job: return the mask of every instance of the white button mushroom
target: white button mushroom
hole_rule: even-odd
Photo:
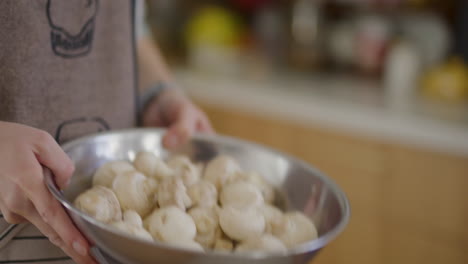
[[[273,225],[273,234],[281,240],[289,248],[293,247],[297,245],[317,238],[318,234],[315,226],[309,218],[300,212],[291,212],[283,214],[284,215],[278,224]]]
[[[238,241],[242,241],[247,239],[252,236],[260,236],[264,232],[265,228],[265,219],[263,215],[260,211],[255,208],[244,209],[240,209],[229,206],[228,207],[224,207],[219,210],[219,219],[220,225],[225,234],[231,238]]]
[[[133,165],[125,161],[109,162],[97,170],[93,179],[93,188],[85,192],[75,200],[75,205],[81,210],[95,218],[131,235],[150,241],[157,240],[179,247],[200,251],[204,248],[232,252],[237,241],[236,253],[250,252],[285,253],[287,249],[316,238],[317,231],[314,225],[303,213],[297,212],[284,213],[272,205],[275,195],[273,186],[255,172],[244,172],[233,158],[225,155],[220,155],[208,163],[201,179],[203,168],[191,162],[187,156],[175,156],[166,163],[151,152],[138,152]],[[156,205],[160,207],[147,216],[143,224],[140,216],[146,216]],[[218,198],[223,207],[218,208]],[[121,209],[125,211],[122,219]],[[192,207],[186,214],[185,209]],[[112,190],[105,187],[109,186]]]
[[[112,184],[115,177],[120,174],[130,171],[134,171],[135,169],[132,164],[127,161],[112,161],[106,163],[97,169],[93,177],[93,186],[100,185],[110,188],[112,188]]]
[[[273,186],[266,181],[261,175],[255,172],[247,171],[248,172],[242,171],[241,172],[237,172],[233,177],[234,181],[247,181],[257,186],[261,192],[265,202],[270,204],[274,202],[275,195],[275,191]]]
[[[219,191],[223,185],[229,181],[230,177],[232,177],[234,173],[240,171],[240,166],[235,160],[228,156],[220,155],[212,160],[208,163],[205,169],[204,175],[204,179],[213,183]]]
[[[145,240],[149,241],[153,241],[153,239],[150,233],[143,228],[137,228],[130,226],[124,222],[122,221],[118,221],[120,222],[115,222],[111,223],[111,226],[123,232],[135,237]]]
[[[179,241],[174,241],[166,242],[170,245],[177,246],[175,247],[180,247],[186,249],[192,250],[200,252],[204,252],[204,248],[198,243],[194,241],[190,240],[177,240]]]
[[[169,167],[173,170],[175,175],[181,178],[186,186],[190,186],[196,182],[200,179],[200,172],[198,167],[190,161],[190,159],[186,156],[179,155],[173,157],[169,159],[167,163]]]
[[[145,225],[154,238],[163,242],[170,242],[177,243],[181,241],[193,241],[195,237],[196,233],[196,226],[192,218],[186,213],[177,207],[173,206],[169,206],[161,209],[157,209],[150,215],[145,219]]]
[[[187,193],[192,200],[193,206],[208,207],[213,207],[217,202],[218,196],[216,187],[210,182],[202,180],[188,187]]]
[[[77,208],[92,217],[99,221],[106,223],[108,222],[121,220],[122,216],[120,205],[118,199],[112,190],[103,186],[95,186],[82,193],[76,198],[74,203]]]
[[[122,231],[131,235],[145,240],[152,241],[153,241],[153,239],[150,233],[143,228],[143,225],[141,217],[135,211],[131,210],[128,210],[124,212],[123,217],[123,221],[120,221],[111,223],[111,227],[112,226]]]
[[[220,196],[220,201],[223,206],[231,206],[240,209],[246,209],[252,207],[257,207],[264,204],[263,196],[257,186],[245,181],[238,181],[223,187]]]
[[[189,210],[188,213],[194,221],[197,229],[197,234],[195,240],[203,246],[207,248],[211,248],[214,244],[214,243],[217,238],[221,233],[219,225],[218,216],[216,211],[214,208],[200,207],[196,207]]]
[[[265,218],[266,225],[265,232],[268,233],[272,233],[273,227],[273,226],[278,225],[282,221],[283,217],[283,212],[276,207],[273,206],[269,204],[264,204],[264,205],[259,208],[259,209],[263,214]]]
[[[123,213],[123,221],[129,225],[131,226],[144,228],[143,227],[143,222],[141,217],[136,211],[130,210],[128,210]]]
[[[271,253],[284,254],[287,250],[285,246],[281,240],[269,234],[265,234],[259,237],[253,237],[241,243],[237,246],[235,251],[240,253],[249,252],[260,252]]]
[[[183,183],[182,179],[178,177],[173,177],[166,179],[159,184],[156,193],[156,200],[160,207],[175,206],[185,211],[185,209],[192,205],[192,201],[187,193],[187,189]]]
[[[156,189],[157,185],[156,181],[154,179],[145,177],[142,173],[135,171],[131,171],[118,175],[114,180],[112,187],[118,199],[123,210],[132,210],[136,211],[139,215],[144,216],[148,214],[153,207],[154,203],[154,193]]]
[[[158,157],[154,154],[150,152],[139,152],[136,157],[133,163],[136,169],[144,174],[148,177],[154,178],[158,180],[162,180],[172,176],[174,173],[172,169],[168,167],[166,163],[162,159]]]

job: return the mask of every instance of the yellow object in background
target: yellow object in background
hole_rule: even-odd
[[[242,32],[242,27],[238,18],[230,11],[220,7],[212,6],[208,6],[200,9],[188,22],[186,29],[186,36],[187,46],[190,47],[201,45],[219,46],[226,47],[231,47],[239,45]]]
[[[223,74],[235,74],[241,69],[239,58],[243,28],[241,22],[234,14],[227,10],[220,7],[210,6],[199,9],[188,22],[186,27],[185,36],[188,53],[188,63],[195,69],[210,73]]]
[[[459,59],[455,58],[445,63],[430,70],[423,76],[422,83],[422,90],[424,95],[430,98],[450,102],[461,102],[468,99],[468,67]]]

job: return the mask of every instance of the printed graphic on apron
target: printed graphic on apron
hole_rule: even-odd
[[[62,134],[73,135],[72,137],[77,137],[86,134],[112,130],[111,129],[107,121],[100,117],[80,117],[78,118],[71,119],[60,123],[56,130],[55,137],[56,140],[60,145],[63,141]],[[76,135],[77,132],[82,135]],[[69,132],[75,132],[75,136],[74,134]]]
[[[91,51],[92,45],[95,22],[95,18],[98,10],[98,0],[70,0],[66,1],[60,0],[48,0],[46,8],[46,12],[49,24],[51,28],[50,37],[51,35],[51,46],[54,53],[59,56],[66,58],[71,58],[84,56]]]

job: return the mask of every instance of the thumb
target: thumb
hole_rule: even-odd
[[[46,132],[40,130],[39,136],[34,143],[34,152],[38,161],[43,165],[50,169],[53,173],[55,177],[55,180],[60,189],[64,189],[68,184],[73,173],[74,169],[74,164],[67,155],[61,148],[55,140]]]
[[[170,126],[163,138],[163,143],[164,147],[169,148],[174,148],[186,142],[195,131],[195,124],[188,118],[183,118]]]

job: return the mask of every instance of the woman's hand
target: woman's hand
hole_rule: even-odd
[[[185,96],[182,92],[175,88],[168,88],[160,92],[162,93],[149,104],[143,116],[143,126],[161,126],[168,127],[168,130],[163,139],[164,146],[170,148],[175,147],[183,143],[191,137],[196,132],[212,133],[214,132],[206,115]]]
[[[51,194],[44,183],[42,165],[49,168],[54,174],[59,187],[63,188],[67,185],[75,167],[72,162],[55,141],[47,132],[19,124],[4,122],[0,122],[0,209],[7,222],[14,224],[28,221],[34,225],[54,244],[58,246],[77,263],[95,263],[89,255],[89,246],[87,242],[74,225],[60,204]]]

